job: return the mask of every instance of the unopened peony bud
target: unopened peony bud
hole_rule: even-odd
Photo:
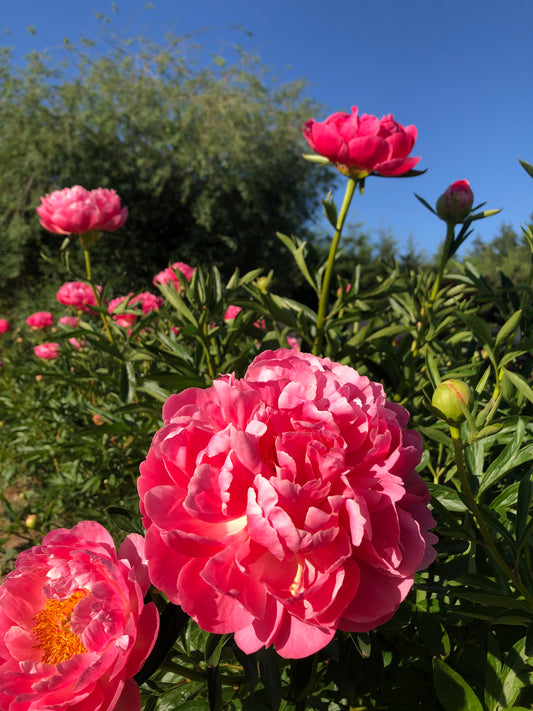
[[[448,223],[455,224],[463,222],[471,212],[474,198],[473,193],[467,180],[458,180],[451,184],[439,198],[436,204],[436,210],[439,217]]]
[[[33,530],[36,528],[37,524],[37,515],[35,514],[29,514],[25,520],[25,524],[28,529]]]
[[[444,420],[452,425],[459,425],[465,418],[463,407],[469,410],[472,404],[473,396],[472,391],[469,385],[463,381],[455,379],[451,379],[441,383],[434,392],[432,399],[432,405],[441,415]]]

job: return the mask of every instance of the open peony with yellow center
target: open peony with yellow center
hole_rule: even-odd
[[[50,532],[43,540],[42,544],[20,554],[14,569],[0,586],[0,710],[5,711],[33,711],[39,709],[72,709],[76,711],[135,711],[140,709],[139,689],[132,678],[142,666],[153,646],[159,627],[158,613],[153,603],[144,605],[143,598],[150,584],[144,556],[144,539],[134,533],[127,537],[117,553],[111,535],[98,523],[84,520],[70,530],[60,529]]]
[[[414,572],[428,565],[435,557],[428,489],[415,469],[422,455],[420,434],[407,429],[408,412],[400,406],[387,401],[382,387],[349,367],[294,350],[282,349],[259,354],[241,380],[226,374],[205,390],[193,388],[170,397],[163,407],[164,426],[156,433],[138,481],[146,539],[146,555],[152,582],[207,630],[216,633],[234,632],[237,645],[248,654],[271,644],[286,658],[303,658],[326,646],[337,630],[368,631],[390,619],[412,586]]]

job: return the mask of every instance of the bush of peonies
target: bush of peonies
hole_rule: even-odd
[[[311,148],[348,178],[343,220],[331,219],[335,232],[328,255],[317,275],[317,311],[270,293],[270,276],[234,275],[224,287],[218,273],[175,261],[152,278],[162,297],[147,291],[113,297],[93,280],[90,252],[100,232],[115,232],[125,224],[129,212],[114,190],[73,186],[43,197],[37,210],[43,227],[56,234],[78,234],[85,253],[88,280],[63,283],[56,301],[78,312],[57,318],[56,342],[34,343],[56,321],[51,312],[39,311],[25,318],[31,334],[14,339],[22,366],[2,367],[2,402],[16,402],[25,418],[10,431],[44,492],[47,461],[52,460],[51,491],[67,490],[63,505],[74,510],[77,492],[85,496],[96,515],[129,531],[117,551],[108,527],[90,519],[57,529],[54,502],[37,513],[31,491],[23,520],[28,546],[0,585],[0,710],[138,711],[145,708],[280,708],[419,708],[418,685],[430,700],[427,708],[478,708],[524,708],[533,703],[528,629],[533,615],[528,537],[531,531],[529,468],[512,480],[513,467],[528,467],[532,446],[520,408],[533,400],[528,342],[520,344],[520,318],[528,318],[528,303],[508,317],[495,338],[480,322],[466,290],[450,312],[448,285],[441,285],[444,268],[474,221],[497,211],[473,212],[473,193],[466,179],[451,184],[430,210],[446,222],[446,239],[436,277],[406,286],[397,271],[374,300],[361,294],[357,283],[330,284],[344,218],[357,185],[371,176],[412,176],[420,158],[410,156],[418,132],[387,117],[360,115],[355,106],[350,113],[334,113],[321,123],[310,119],[302,129]],[[56,361],[33,377],[29,408],[23,398],[30,348],[38,359]],[[284,238],[306,280],[313,283],[300,243]],[[495,379],[489,400],[475,410],[490,376]],[[27,443],[33,425],[38,443],[34,452]],[[477,661],[473,673],[464,661],[470,651]],[[503,398],[503,422],[492,421]],[[0,318],[0,334],[11,330],[10,321]],[[450,338],[434,327],[448,322]]]

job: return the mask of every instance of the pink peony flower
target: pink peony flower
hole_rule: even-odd
[[[225,374],[206,389],[192,388],[169,398],[163,408],[164,426],[155,435],[138,480],[141,512],[146,530],[146,554],[152,582],[207,630],[216,633],[235,632],[235,641],[247,654],[272,644],[284,658],[303,658],[326,646],[337,630],[368,631],[390,619],[412,586],[414,573],[433,561],[435,536],[427,531],[435,524],[427,506],[430,497],[426,484],[414,469],[421,459],[421,435],[407,429],[408,411],[386,400],[383,388],[349,367],[297,351],[282,349],[263,353],[254,360],[242,380]]]
[[[130,301],[125,308],[134,310],[137,305],[141,307],[143,316],[160,308],[164,302],[162,297],[156,296],[148,292],[143,292],[135,296],[131,292],[128,295],[115,298],[109,302],[109,313],[113,315],[113,319],[121,326],[125,328],[131,327],[137,318],[136,314],[132,313],[113,313],[119,305],[128,300]]]
[[[57,300],[62,304],[72,306],[79,310],[88,312],[92,310],[88,307],[98,304],[92,287],[88,284],[77,281],[72,282],[67,282],[62,285],[57,292]]]
[[[69,343],[77,350],[79,350],[87,345],[86,341],[82,339],[81,340],[74,337],[73,337],[69,339]]]
[[[287,335],[286,337],[287,343],[290,349],[298,351],[302,348],[301,347],[302,338],[298,336],[292,335]]]
[[[144,539],[135,533],[127,537],[117,553],[111,535],[98,523],[84,520],[71,529],[57,529],[46,535],[41,545],[22,552],[17,559],[14,571],[7,576],[0,587],[0,708],[27,711],[39,709],[74,709],[78,711],[110,711],[117,708],[137,711],[141,708],[139,690],[132,678],[140,669],[154,644],[160,622],[154,603],[142,604],[149,585],[144,555]]]
[[[176,274],[175,269],[179,270],[189,282],[196,269],[183,262],[175,262],[169,267],[156,274],[153,279],[153,283],[156,287],[159,284],[169,284],[175,287],[179,292],[182,288],[181,284]]]
[[[384,116],[380,119],[374,116],[365,114],[359,116],[357,107],[352,107],[352,114],[340,112],[331,115],[322,122],[316,122],[313,118],[306,122],[303,131],[305,137],[312,149],[329,160],[344,174],[359,179],[373,173],[388,177],[400,176],[413,168],[419,161],[420,157],[408,157],[416,141],[417,129],[413,125],[405,127],[395,121],[391,115]]]
[[[26,318],[26,324],[30,326],[33,329],[44,329],[52,325],[54,320],[52,314],[49,312],[43,311],[39,311],[32,314]]]
[[[225,321],[234,320],[241,311],[241,307],[230,305],[227,309],[225,313],[223,318]]]
[[[459,180],[451,184],[439,198],[436,204],[436,210],[439,217],[447,222],[454,224],[463,222],[468,216],[472,210],[474,198],[473,193],[467,180]]]
[[[47,360],[52,360],[58,357],[60,353],[60,347],[59,343],[50,342],[34,346],[34,353],[36,357]]]
[[[64,316],[59,318],[58,322],[59,324],[73,328],[77,328],[78,326],[78,320],[76,317],[68,316]]]
[[[11,330],[11,326],[9,322],[6,319],[0,318],[0,334],[5,333]]]
[[[37,210],[40,217],[40,224],[48,231],[57,234],[81,234],[91,231],[114,231],[120,228],[125,222],[128,216],[128,209],[121,207],[120,198],[114,190],[99,188],[89,191],[79,185],[73,187],[55,191],[41,198],[41,203]]]

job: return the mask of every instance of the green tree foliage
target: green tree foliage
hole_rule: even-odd
[[[55,254],[62,238],[44,233],[34,212],[41,195],[74,184],[115,188],[130,211],[130,217],[122,232],[98,243],[99,255],[115,274],[117,263],[133,283],[143,281],[173,260],[218,265],[224,273],[251,263],[276,269],[276,278],[289,283],[293,266],[280,259],[276,230],[308,237],[305,226],[313,207],[332,180],[332,174],[303,164],[301,124],[318,109],[304,97],[304,82],[280,85],[260,62],[236,46],[224,56],[208,57],[186,38],[167,35],[164,44],[156,44],[143,37],[125,38],[115,35],[104,17],[103,31],[96,40],[85,40],[78,45],[65,40],[61,54],[33,53],[26,57],[24,66],[17,66],[7,48],[0,54],[0,162],[3,168],[0,175],[0,284],[18,292],[33,287],[44,271],[39,250]]]
[[[500,284],[500,272],[509,278],[514,284],[528,281],[531,259],[531,250],[525,234],[518,234],[510,224],[503,222],[498,232],[490,242],[484,242],[478,237],[473,241],[471,250],[468,257],[469,260],[491,285]]]

